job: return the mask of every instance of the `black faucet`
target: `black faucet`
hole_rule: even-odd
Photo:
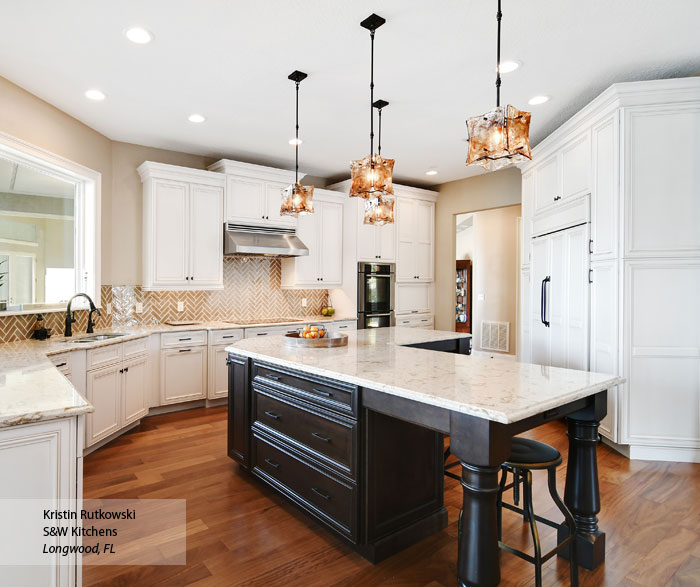
[[[78,297],[84,297],[88,300],[90,309],[88,318],[87,333],[93,333],[94,324],[92,318],[93,313],[97,313],[97,316],[101,316],[100,312],[96,307],[90,296],[84,293],[76,293],[69,301],[67,307],[65,321],[65,329],[64,336],[68,337],[72,336],[72,324],[76,322],[74,315],[74,312],[71,312],[71,305],[73,300]]]

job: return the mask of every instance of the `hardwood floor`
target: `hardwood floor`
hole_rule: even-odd
[[[132,431],[84,459],[84,494],[86,498],[187,498],[188,545],[186,566],[121,567],[111,566],[84,567],[83,585],[146,586],[222,586],[245,585],[325,586],[375,585],[456,586],[457,518],[461,501],[461,487],[457,481],[446,478],[445,499],[450,524],[445,530],[379,564],[373,566],[300,511],[234,464],[226,455],[226,408],[192,410],[148,418]],[[599,474],[603,508],[599,521],[607,536],[607,563],[593,572],[580,571],[580,585],[663,586],[700,586],[700,464],[629,461],[604,445],[599,448]],[[501,553],[502,586],[534,585],[533,566],[507,553]],[[504,539],[518,548],[530,549],[528,528],[515,513],[504,512]],[[556,446],[566,456],[565,425],[554,422],[526,435]],[[561,517],[548,497],[544,475],[535,473],[535,512],[557,520]],[[544,566],[543,585],[568,585],[568,563],[555,558]],[[555,544],[554,531],[539,525],[544,550]],[[563,495],[565,466],[559,470],[558,487]]]

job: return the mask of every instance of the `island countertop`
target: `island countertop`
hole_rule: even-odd
[[[479,417],[506,424],[512,423],[594,394],[624,381],[620,376],[522,363],[513,360],[440,352],[405,346],[467,337],[471,335],[453,332],[391,327],[348,332],[349,341],[346,347],[314,349],[301,349],[288,346],[282,336],[240,340],[226,348],[229,352],[323,377],[343,381],[430,405]]]

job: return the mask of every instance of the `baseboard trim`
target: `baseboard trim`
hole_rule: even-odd
[[[663,447],[659,446],[629,445],[629,458],[632,460],[645,460],[660,461],[679,462],[700,463],[700,449],[693,448]]]
[[[619,444],[611,440],[604,436],[601,436],[602,443],[603,443],[624,456],[629,459],[630,457],[630,449],[629,445]]]

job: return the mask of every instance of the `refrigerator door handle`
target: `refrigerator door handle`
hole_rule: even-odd
[[[551,276],[546,276],[541,283],[541,322],[547,327],[551,326],[549,322],[546,318],[547,314],[547,289],[546,284],[551,281]]]

